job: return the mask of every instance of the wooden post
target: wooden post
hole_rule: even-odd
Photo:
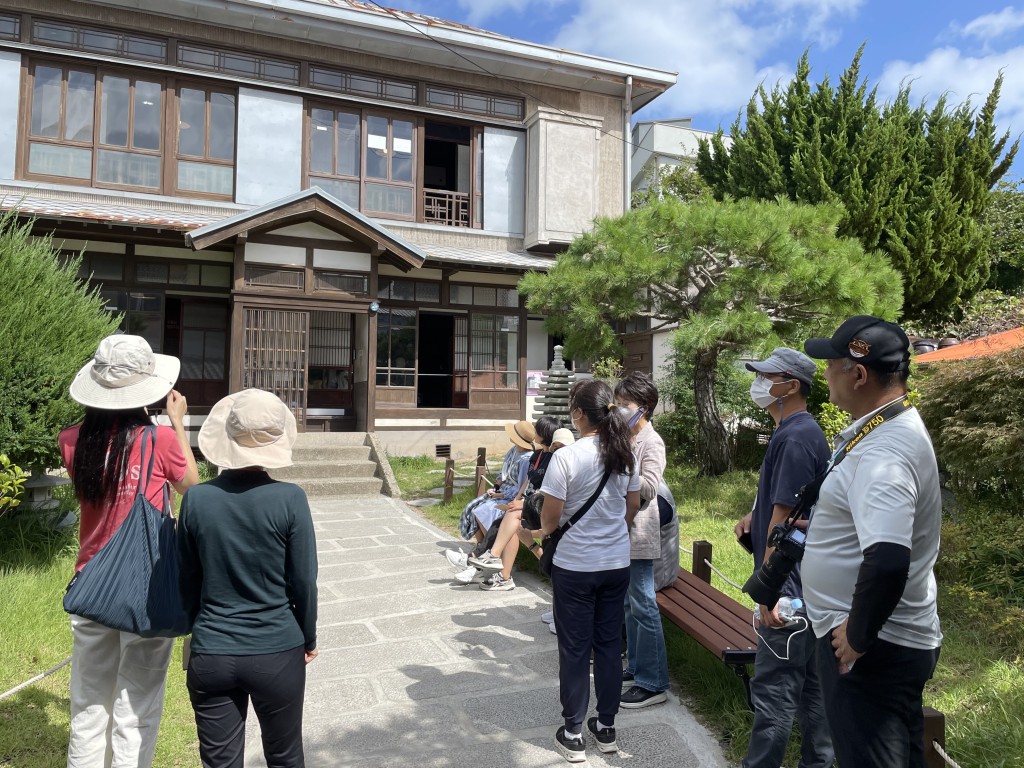
[[[455,461],[450,458],[446,460],[444,480],[444,489],[443,500],[445,503],[450,502],[454,494]]]
[[[693,542],[693,552],[692,573],[699,578],[710,584],[711,582],[711,568],[703,561],[713,562],[712,557],[712,543],[702,540]]]
[[[476,494],[479,496],[489,489],[486,487],[488,484],[486,478],[487,467],[486,460],[486,447],[478,447],[475,476],[476,486]]]
[[[933,747],[933,742],[938,742],[939,746],[945,747],[945,721],[944,714],[930,707],[923,707],[924,725],[924,751],[925,765],[929,768],[945,768],[945,763],[942,757]]]

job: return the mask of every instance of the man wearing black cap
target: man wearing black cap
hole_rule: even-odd
[[[939,546],[941,511],[937,465],[929,436],[919,415],[906,398],[910,356],[908,337],[898,325],[865,314],[845,321],[831,338],[808,339],[804,347],[809,356],[828,360],[825,376],[833,403],[853,416],[854,423],[839,435],[832,470],[824,481],[808,532],[802,570],[807,611],[818,639],[818,658],[827,715],[838,762],[842,768],[924,766],[923,747],[922,691],[937,662],[942,637],[936,607],[936,584],[933,572]]]
[[[801,736],[801,768],[831,768],[834,757],[823,707],[822,690],[814,661],[815,641],[802,607],[788,623],[779,617],[778,605],[771,609],[761,605],[758,649],[750,692],[754,713],[751,736],[741,768],[778,768],[782,763],[795,717],[799,721]],[[734,527],[738,539],[749,533],[755,572],[772,553],[766,542],[773,527],[788,518],[800,489],[824,470],[830,453],[822,429],[807,411],[807,399],[817,367],[811,359],[794,349],[779,347],[765,360],[746,364],[747,369],[757,374],[749,392],[754,403],[769,411],[776,425],[761,466],[757,496],[752,510]],[[790,598],[802,598],[800,570],[796,567],[785,583],[781,594]]]

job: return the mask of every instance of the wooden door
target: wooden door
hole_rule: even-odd
[[[304,430],[307,404],[308,350],[310,316],[308,312],[258,308],[245,308],[245,318],[242,372],[242,388],[260,388],[275,393],[294,411],[300,432]]]

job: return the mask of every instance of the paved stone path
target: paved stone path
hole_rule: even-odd
[[[453,571],[441,553],[458,542],[423,519],[400,500],[381,497],[311,501],[319,548],[319,656],[308,668],[304,721],[306,764],[311,768],[350,766],[357,768],[537,768],[568,765],[553,748],[553,733],[561,722],[558,698],[556,639],[539,617],[550,608],[550,586],[541,578],[515,572],[517,589],[497,594],[452,582]],[[671,694],[669,702],[646,709],[620,712],[617,721],[619,755],[603,755],[588,741],[589,765],[637,768],[713,768],[728,766],[713,738]],[[265,766],[256,718],[249,712],[246,766]]]

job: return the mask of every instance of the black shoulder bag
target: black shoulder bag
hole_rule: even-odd
[[[602,492],[610,476],[610,472],[606,470],[597,489],[581,508],[575,512],[567,522],[557,528],[551,533],[544,537],[541,544],[543,550],[540,559],[540,568],[545,575],[550,577],[553,563],[553,559],[558,543],[567,531],[579,521],[586,512],[590,509]]]

